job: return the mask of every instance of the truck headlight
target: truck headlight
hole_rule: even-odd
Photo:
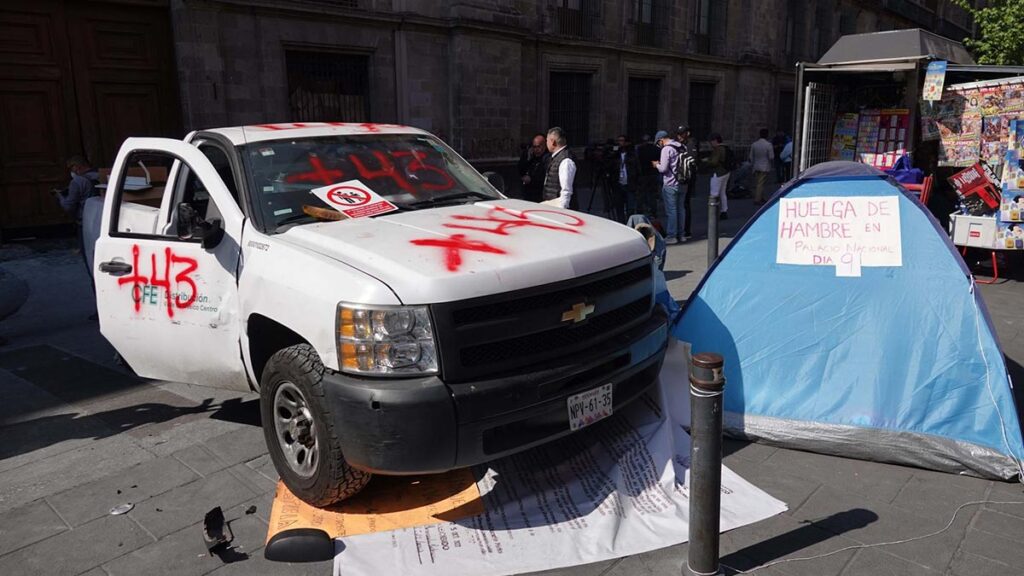
[[[359,307],[338,303],[337,319],[339,363],[343,372],[371,375],[409,375],[437,373],[438,367],[435,342],[428,308],[424,306],[399,306]]]

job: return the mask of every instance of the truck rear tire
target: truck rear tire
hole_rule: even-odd
[[[278,351],[267,362],[261,379],[260,400],[263,430],[270,455],[277,471],[287,487],[302,500],[314,506],[326,506],[353,496],[368,483],[372,475],[351,467],[344,458],[329,407],[324,394],[322,379],[325,370],[316,351],[309,344],[298,344]]]

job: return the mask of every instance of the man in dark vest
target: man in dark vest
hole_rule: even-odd
[[[551,155],[544,183],[543,192],[544,203],[566,208],[575,208],[577,203],[573,193],[573,184],[576,171],[575,158],[567,146],[567,141],[563,130],[558,127],[553,127],[547,131],[547,147]]]
[[[543,198],[543,188],[549,157],[546,147],[546,136],[542,134],[536,134],[532,140],[531,145],[523,153],[519,161],[518,168],[522,183],[522,199],[534,202],[541,202]]]

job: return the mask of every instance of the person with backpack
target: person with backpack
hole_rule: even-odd
[[[689,127],[681,124],[676,131],[676,140],[680,143],[682,156],[677,171],[677,177],[681,190],[681,198],[683,209],[683,233],[681,240],[685,241],[691,239],[691,226],[692,220],[691,199],[696,189],[698,146],[696,142],[691,139],[691,132]]]
[[[686,209],[680,205],[680,186],[679,173],[682,147],[678,142],[669,137],[666,131],[662,130],[657,132],[655,136],[656,142],[661,149],[660,161],[652,161],[652,166],[662,175],[662,194],[666,215],[666,235],[665,242],[670,245],[685,241],[680,229],[686,214],[679,212]]]
[[[726,191],[730,174],[736,164],[735,157],[731,149],[723,144],[721,135],[713,132],[708,138],[712,149],[710,157],[703,162],[713,171],[710,180],[710,196],[720,198],[720,208],[719,219],[724,220],[728,219],[728,204]]]

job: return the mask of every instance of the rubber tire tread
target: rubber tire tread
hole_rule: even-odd
[[[280,476],[292,493],[313,506],[323,507],[346,499],[356,494],[364,488],[373,475],[354,468],[345,461],[326,397],[322,382],[325,369],[316,351],[308,344],[302,343],[285,348],[273,354],[266,364],[261,384],[261,411],[264,433],[270,454]],[[286,463],[281,467],[276,460],[284,457],[279,448],[274,423],[273,394],[276,390],[275,381],[288,380],[297,385],[306,397],[318,426],[317,434],[321,442],[319,463],[312,479],[304,480],[293,476]]]

